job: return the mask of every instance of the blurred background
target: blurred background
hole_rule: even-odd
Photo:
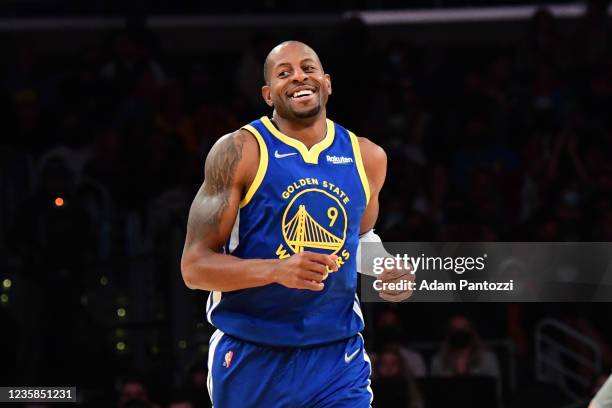
[[[132,1],[6,0],[0,13],[0,385],[77,385],[82,407],[208,407],[205,360],[212,328],[203,318],[206,293],[187,290],[182,281],[179,268],[189,205],[203,178],[203,161],[211,145],[223,135],[269,112],[260,95],[264,57],[275,44],[288,39],[304,40],[318,52],[335,88],[328,107],[328,117],[383,146],[389,157],[389,174],[382,195],[378,231],[385,241],[612,241],[612,42],[608,1],[568,2],[401,0],[359,0],[296,2]],[[611,304],[408,304],[364,304],[367,346],[373,360],[374,407],[584,407],[612,368]]]

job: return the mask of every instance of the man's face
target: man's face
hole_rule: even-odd
[[[267,104],[275,109],[280,116],[287,119],[305,119],[317,116],[326,103],[331,92],[331,83],[329,75],[325,74],[317,55],[309,48],[301,44],[285,44],[273,50],[269,57],[267,68],[268,83],[262,89],[262,94]]]

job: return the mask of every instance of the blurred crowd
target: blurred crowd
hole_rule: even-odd
[[[216,139],[265,114],[270,114],[260,97],[263,59],[279,39],[266,31],[252,36],[242,53],[220,50],[200,55],[184,55],[162,48],[156,35],[141,27],[110,34],[104,43],[92,44],[69,56],[52,57],[32,43],[18,42],[2,68],[0,79],[0,116],[4,134],[0,146],[0,255],[4,267],[25,290],[12,318],[16,333],[3,339],[12,349],[6,366],[29,370],[25,379],[72,378],[53,370],[59,365],[73,372],[86,360],[99,368],[79,378],[89,384],[118,379],[111,387],[118,397],[120,407],[156,407],[155,399],[172,408],[206,407],[203,362],[164,386],[165,396],[152,399],[142,377],[120,377],[149,358],[163,360],[152,367],[158,385],[176,373],[174,350],[165,358],[163,344],[175,344],[173,310],[191,325],[201,320],[202,298],[180,303],[187,292],[176,288],[178,265],[188,207],[203,178],[203,160]],[[416,47],[405,41],[377,42],[377,35],[356,18],[346,21],[331,39],[298,32],[295,37],[313,45],[331,77],[334,91],[327,110],[330,118],[385,147],[389,158],[388,177],[382,193],[378,232],[386,241],[612,241],[612,115],[612,39],[605,1],[590,1],[587,13],[568,29],[544,8],[533,16],[523,37],[516,44],[491,47]],[[499,399],[504,387],[500,357],[489,348],[476,327],[489,326],[485,337],[509,339],[525,361],[529,361],[534,316],[546,316],[548,308],[530,316],[525,305],[494,305],[486,311],[451,316],[438,305],[415,305],[403,309],[374,308],[373,380],[379,407],[423,407],[428,384],[418,382],[425,377],[473,377],[494,378],[492,398]],[[147,353],[127,360],[118,355],[124,326],[104,318],[105,302],[131,306],[138,317],[155,316],[153,332]],[[612,367],[610,326],[597,321],[600,313],[564,315],[568,323],[595,339],[603,351],[605,366]],[[438,340],[427,356],[406,346],[410,340]],[[419,338],[405,339],[400,328],[410,319],[418,327]],[[448,323],[446,333],[434,332],[432,316],[438,326]],[[101,287],[114,288],[101,294]]]
[[[130,13],[145,13],[153,15],[182,15],[228,13],[245,15],[262,12],[273,13],[304,12],[335,12],[349,10],[390,10],[402,8],[432,8],[507,5],[521,5],[526,2],[519,0],[345,0],[338,2],[330,2],[322,0],[312,0],[308,2],[285,2],[277,0],[256,1],[242,0],[235,0],[230,3],[220,2],[204,2],[196,0],[177,0],[170,2],[158,0],[151,1],[133,0],[127,3],[120,0],[99,0],[76,3],[70,0],[8,0],[5,5],[0,11],[0,16],[21,17],[46,16],[123,15]],[[573,0],[542,0],[539,4],[554,3],[571,3]]]
[[[608,198],[612,187],[612,124],[608,110],[612,60],[606,2],[592,2],[588,14],[577,24],[573,35],[560,31],[554,16],[542,8],[533,18],[523,40],[513,48],[471,51],[465,49],[422,52],[398,45],[390,49],[376,89],[387,89],[385,93],[373,91],[375,115],[363,132],[381,140],[390,155],[390,176],[384,192],[382,218],[379,228],[385,231],[387,240],[494,241],[610,241],[612,234],[612,208]]]

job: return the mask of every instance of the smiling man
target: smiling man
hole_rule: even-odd
[[[207,304],[207,318],[218,330],[211,336],[208,361],[208,389],[215,408],[256,407],[336,407],[367,408],[371,405],[370,365],[360,333],[364,324],[356,292],[360,236],[369,242],[381,242],[372,230],[378,214],[378,196],[386,175],[386,155],[380,147],[364,138],[360,138],[327,118],[326,105],[332,90],[330,76],[326,74],[316,53],[304,43],[289,41],[279,45],[270,52],[264,64],[263,100],[274,110],[271,118],[263,117],[220,139],[211,150],[205,163],[205,179],[192,204],[181,267],[184,280],[189,288],[211,291]],[[410,273],[389,271],[381,277],[388,282],[411,278]],[[385,292],[380,294],[385,300],[399,301],[408,297],[410,292]]]

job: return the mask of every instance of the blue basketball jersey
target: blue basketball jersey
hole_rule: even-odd
[[[260,161],[256,177],[240,204],[238,216],[225,251],[242,259],[283,259],[305,250],[338,256],[338,271],[329,274],[322,292],[287,288],[278,284],[227,292],[211,292],[207,304],[207,319],[223,332],[240,339],[265,345],[289,347],[302,347],[326,343],[351,337],[363,329],[364,323],[356,292],[357,283],[356,260],[361,218],[369,199],[369,188],[356,136],[328,119],[325,139],[309,148],[299,141],[281,133],[266,116],[242,127],[254,135],[259,145]]]

